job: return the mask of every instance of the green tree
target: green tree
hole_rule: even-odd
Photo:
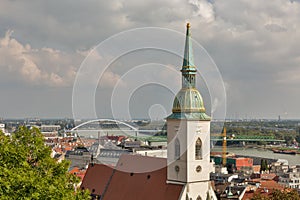
[[[58,163],[50,156],[51,150],[49,147],[45,146],[43,136],[37,128],[29,129],[21,127],[10,137],[6,136],[0,131],[0,199],[7,199],[64,199],[68,200],[73,199],[79,200],[84,199],[89,199],[88,191],[77,190],[75,193],[75,186],[79,183],[79,179],[74,175],[68,173],[69,162],[65,161]]]
[[[268,164],[266,159],[262,159],[261,162],[260,169],[260,173],[261,173],[268,170]]]
[[[300,134],[298,134],[295,139],[296,139],[297,142],[300,143]]]
[[[278,190],[275,190],[272,194],[272,199],[277,200],[300,200],[300,197],[297,191],[295,190],[290,190],[292,191],[286,190],[282,191]]]
[[[284,138],[284,139],[288,145],[290,145],[294,139],[293,136],[289,135],[285,135]]]
[[[300,197],[297,191],[295,190],[283,190],[285,191],[278,190],[274,190],[270,196],[264,196],[260,194],[256,194],[251,200],[300,200]]]

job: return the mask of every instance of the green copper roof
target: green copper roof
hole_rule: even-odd
[[[173,105],[173,110],[172,108],[173,113],[177,112],[178,113],[184,113],[201,112],[205,113],[204,103],[203,105],[203,100],[198,90],[194,88],[182,88],[175,97]]]
[[[188,22],[187,26],[186,39],[184,55],[183,64],[181,71],[182,73],[182,87],[174,99],[172,112],[174,113],[167,117],[170,119],[177,119],[198,120],[210,120],[210,116],[206,115],[203,100],[200,93],[196,88],[196,68],[194,64],[192,46],[190,30],[190,25]]]
[[[192,47],[191,37],[190,30],[190,24],[188,23],[187,22],[186,38],[185,45],[184,56],[183,63],[183,67],[186,66],[195,66],[194,63]]]

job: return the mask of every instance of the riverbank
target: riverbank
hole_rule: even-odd
[[[249,148],[260,149],[272,151],[274,153],[292,154],[300,154],[300,149],[294,148],[284,147],[277,145],[279,146],[267,145],[269,146],[255,145],[247,145],[241,148]],[[230,148],[232,147],[227,147]]]
[[[290,166],[300,164],[300,154],[292,155],[287,154],[283,154],[273,153],[274,152],[267,148],[258,148],[253,147],[249,148],[243,147],[227,147],[227,152],[236,154],[237,155],[265,158],[277,160],[282,159],[287,160]],[[222,147],[221,147],[218,146],[211,149],[212,152],[222,152]]]

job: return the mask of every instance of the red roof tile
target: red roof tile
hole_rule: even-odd
[[[267,181],[262,180],[264,181],[260,181],[260,185],[261,183],[260,187],[262,188],[273,189],[277,189],[281,190],[285,188],[279,184],[275,181],[271,180],[265,180]]]
[[[261,186],[254,191],[250,191],[246,192],[244,196],[243,195],[243,200],[249,200],[256,194],[261,194],[263,196],[270,196],[272,193],[274,189],[283,190],[284,188],[283,186],[279,185],[276,181],[272,180],[266,180],[254,179],[251,181],[255,182],[259,182]]]
[[[81,172],[80,171],[78,167],[75,167],[69,171],[69,173],[74,174]]]
[[[131,173],[116,171],[112,178],[108,188],[104,196],[103,200],[154,200],[152,199],[161,200],[175,200],[179,199],[183,185],[166,184],[166,179],[167,173],[167,169],[166,167],[159,170],[151,172],[145,173]]]
[[[103,193],[106,186],[112,174],[113,170],[112,168],[102,164],[90,164],[83,179],[81,186],[81,188],[85,189],[89,189],[91,193],[95,194],[100,195]]]
[[[82,171],[76,174],[76,176],[80,178],[81,181],[84,179],[85,175],[86,172],[84,171]]]
[[[275,173],[272,173],[268,174],[261,174],[261,179],[270,180],[274,180],[274,179],[277,175]]]
[[[167,165],[167,159],[165,158],[149,157],[140,155],[136,155],[124,154],[119,158],[118,164],[117,162],[116,168],[118,171],[122,171],[132,173],[139,173],[150,172],[158,170],[166,167]]]
[[[104,165],[94,165],[94,167],[89,166],[81,187],[87,188],[91,190],[91,188],[96,190],[92,193],[100,195],[104,192],[102,199],[104,200],[154,200],[152,199],[161,200],[175,200],[179,199],[183,186],[184,185],[167,184],[167,172],[166,159],[162,158],[149,157],[134,155],[122,155],[120,158],[115,170],[112,169]]]
[[[84,176],[85,176],[86,170],[85,169],[81,169],[81,170],[77,167],[75,167],[69,171],[69,173],[74,174],[82,180],[83,180]]]

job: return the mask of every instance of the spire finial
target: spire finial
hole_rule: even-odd
[[[188,22],[186,26],[188,30],[191,26],[189,22]]]

